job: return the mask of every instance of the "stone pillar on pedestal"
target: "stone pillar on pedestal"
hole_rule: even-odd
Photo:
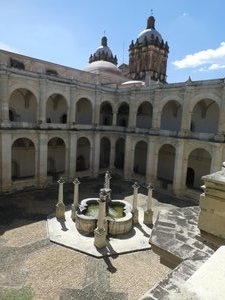
[[[132,210],[133,220],[133,225],[138,224],[138,213],[137,204],[138,190],[140,187],[138,183],[139,182],[135,182],[133,186],[132,186],[134,190],[133,197],[133,206]]]
[[[74,195],[73,202],[71,210],[71,217],[74,222],[76,218],[76,213],[78,205],[78,201],[79,195],[78,193],[80,181],[77,179],[79,178],[75,178],[74,182],[73,180],[74,188]]]
[[[97,224],[97,228],[94,231],[94,243],[95,247],[100,248],[102,248],[106,246],[106,237],[107,233],[106,228],[106,204],[107,194],[104,190],[100,192],[99,207],[99,212]]]
[[[148,192],[147,205],[147,209],[144,213],[144,224],[148,225],[152,225],[153,223],[153,219],[152,202],[152,193],[153,189],[150,183],[147,188],[148,188]]]
[[[65,182],[63,178],[61,177],[58,181],[59,185],[58,200],[58,202],[56,206],[56,218],[59,219],[65,219],[65,206],[63,200],[63,185]]]

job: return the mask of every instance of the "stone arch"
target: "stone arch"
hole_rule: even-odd
[[[58,137],[54,137],[48,140],[48,148],[47,171],[49,176],[52,176],[53,180],[54,181],[55,181],[60,178],[65,171],[65,162],[66,148],[65,143],[63,139]]]
[[[144,141],[140,141],[136,143],[134,153],[134,171],[135,173],[144,175],[146,174],[147,160],[147,154],[148,144]]]
[[[175,131],[179,131],[181,126],[182,112],[182,107],[180,103],[178,101],[174,100],[169,100],[164,106],[162,110],[161,115],[160,129],[167,130]]]
[[[129,117],[129,106],[126,102],[122,102],[124,103],[121,103],[118,109],[117,114],[117,126],[128,127]]]
[[[219,108],[218,104],[214,100],[208,99],[203,99],[198,102],[197,102],[192,111],[191,118],[191,124],[190,129],[192,132],[211,133],[217,133],[218,124],[219,116]]]
[[[211,154],[206,150],[202,148],[196,148],[189,153],[188,160],[186,176],[186,184],[188,188],[199,189],[203,183],[202,179],[201,181],[202,176],[210,174],[211,162]],[[190,169],[192,169],[192,174],[194,174],[194,177],[191,183],[190,176]]]
[[[33,93],[33,92],[28,89],[22,88],[18,88],[11,93],[9,101],[9,120],[13,121],[14,122],[28,122],[33,123],[37,121],[37,99]]]
[[[158,181],[159,179],[162,183],[162,187],[164,188],[167,188],[168,184],[172,184],[174,179],[174,172],[175,160],[176,150],[174,146],[170,144],[165,144],[161,146],[158,153],[158,160],[157,175]]]
[[[12,180],[14,180],[28,178],[33,178],[35,175],[35,146],[32,140],[27,138],[17,138],[19,139],[15,139],[12,145],[12,162],[11,160]]]
[[[100,169],[108,168],[110,164],[110,157],[111,145],[110,141],[107,137],[103,137],[100,142],[100,158],[99,165]]]
[[[56,94],[51,94],[48,98],[46,104],[46,122],[49,123],[54,123],[58,124],[63,123],[67,123],[67,113],[68,107],[66,98],[63,95],[55,93]]]
[[[143,128],[150,129],[152,126],[152,119],[153,109],[152,104],[146,101],[143,101],[139,106],[137,110],[136,121],[136,127],[139,128]]]
[[[76,171],[84,171],[90,169],[90,154],[91,154],[90,150],[91,148],[89,139],[85,137],[80,137],[77,141],[77,150],[76,167]]]
[[[115,148],[115,159],[114,166],[118,169],[119,169],[123,170],[124,168],[124,163],[125,147],[125,140],[124,138],[120,138],[116,141]]]
[[[81,98],[77,101],[76,106],[76,123],[79,124],[92,124],[92,110],[93,110],[91,101],[87,98]]]
[[[102,103],[100,107],[100,125],[110,125],[108,126],[112,125],[113,119],[113,111],[111,103],[110,103],[107,101],[106,101]]]

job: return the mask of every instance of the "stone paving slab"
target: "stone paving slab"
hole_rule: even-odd
[[[50,215],[47,220],[48,232],[50,240],[51,241],[61,245],[99,258],[105,256],[109,256],[136,251],[151,249],[151,247],[149,243],[149,239],[152,229],[143,223],[144,214],[144,210],[139,210],[139,224],[133,228],[133,229],[130,233],[122,235],[115,237],[110,237],[107,242],[107,246],[101,249],[97,249],[94,245],[94,237],[90,236],[85,236],[78,232],[74,223],[71,218],[71,212],[69,209],[65,214],[65,221],[59,222],[54,215]]]
[[[197,225],[198,223],[199,207],[187,207],[189,208],[176,209],[168,211],[161,211],[158,216],[151,234],[150,241],[153,251],[154,251],[161,256],[161,261],[165,262],[175,269],[153,289],[149,291],[141,298],[142,300],[169,299],[171,294],[180,290],[185,282],[193,275],[202,264],[206,262],[213,253],[215,249],[203,243],[203,241],[199,240],[199,236],[200,232]]]

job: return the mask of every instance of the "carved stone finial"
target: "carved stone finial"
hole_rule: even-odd
[[[153,190],[153,187],[151,183],[149,183],[147,187],[148,190]]]
[[[65,181],[63,178],[64,177],[59,177],[61,178],[56,182],[60,183],[58,184],[63,183],[64,185]]]
[[[139,186],[138,182],[136,182],[132,185],[133,189],[139,189],[140,188],[140,184]]]
[[[103,46],[107,46],[107,37],[105,36],[103,36],[101,40],[101,45]]]
[[[147,29],[155,29],[155,18],[152,16],[151,15],[148,19],[147,24]]]
[[[75,184],[79,185],[80,183],[79,179],[77,178],[75,178],[73,182],[74,186]]]

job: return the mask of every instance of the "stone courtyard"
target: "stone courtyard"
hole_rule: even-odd
[[[171,269],[161,264],[159,257],[151,250],[141,251],[101,258],[95,258],[50,242],[47,234],[46,221],[48,215],[54,212],[57,199],[58,185],[56,184],[48,188],[39,190],[32,189],[12,194],[0,195],[0,299],[104,299],[138,299],[170,273]],[[186,199],[179,199],[154,191],[153,196],[153,204],[154,218],[158,211],[181,207],[197,205],[193,201]],[[132,181],[124,181],[118,177],[113,176],[111,183],[113,197],[132,202]],[[79,198],[96,197],[102,184],[103,176],[95,180],[87,178],[81,180]],[[73,200],[73,184],[64,184],[64,203],[69,206]],[[144,210],[146,205],[147,189],[141,185],[138,196],[138,210]]]

